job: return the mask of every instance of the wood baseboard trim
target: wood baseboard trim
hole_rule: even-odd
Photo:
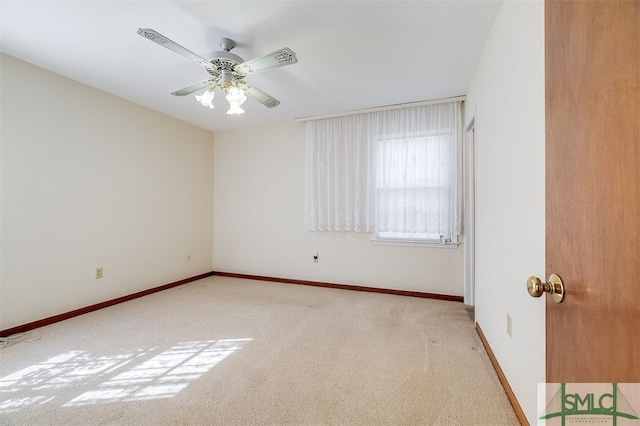
[[[214,271],[213,275],[218,276],[247,279],[282,283],[320,287],[345,290],[360,291],[387,294],[415,297],[459,302],[463,302],[464,298],[462,296],[444,295],[440,294],[419,292],[379,288],[354,285],[341,284],[302,280],[273,277],[244,274],[218,271]]]
[[[515,414],[521,425],[526,426],[530,425],[515,395],[490,346],[484,334],[481,329],[480,325],[476,322],[476,330],[480,338],[492,364],[504,389],[507,396],[514,410]]]
[[[131,300],[175,287],[205,278],[214,275],[213,271],[198,275],[163,285],[138,292],[82,308],[39,320],[0,331],[0,337],[6,337],[16,333],[22,333],[61,321],[101,309]]]

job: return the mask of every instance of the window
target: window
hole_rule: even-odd
[[[375,238],[379,240],[387,240],[426,241],[442,243],[456,241],[451,224],[453,219],[451,201],[452,191],[451,132],[410,135],[392,138],[381,138],[377,141],[375,151],[376,157],[375,178],[376,226]]]
[[[459,146],[461,142],[461,101],[426,105],[310,121],[307,126],[306,230],[370,232],[376,241],[413,241],[444,244],[449,242],[456,243],[459,230]]]

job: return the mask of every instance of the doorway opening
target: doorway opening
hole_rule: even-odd
[[[476,220],[475,216],[476,204],[475,198],[476,194],[476,134],[475,117],[474,115],[465,129],[463,153],[463,185],[464,207],[463,225],[464,239],[464,303],[471,306],[475,306],[475,238]]]

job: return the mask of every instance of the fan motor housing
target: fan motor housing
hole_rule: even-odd
[[[244,62],[244,59],[239,56],[234,54],[227,51],[218,51],[213,53],[214,56],[209,60],[215,68],[215,74],[212,72],[209,73],[213,75],[218,75],[223,71],[227,71],[231,73],[238,78],[243,78],[245,74],[238,73],[235,69],[236,65]]]

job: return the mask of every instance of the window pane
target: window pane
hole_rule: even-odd
[[[439,239],[444,233],[447,240],[451,238],[449,234],[450,208],[451,173],[450,168],[450,152],[451,134],[441,134],[426,136],[412,136],[380,139],[377,144],[377,169],[376,190],[378,237],[409,239]]]

